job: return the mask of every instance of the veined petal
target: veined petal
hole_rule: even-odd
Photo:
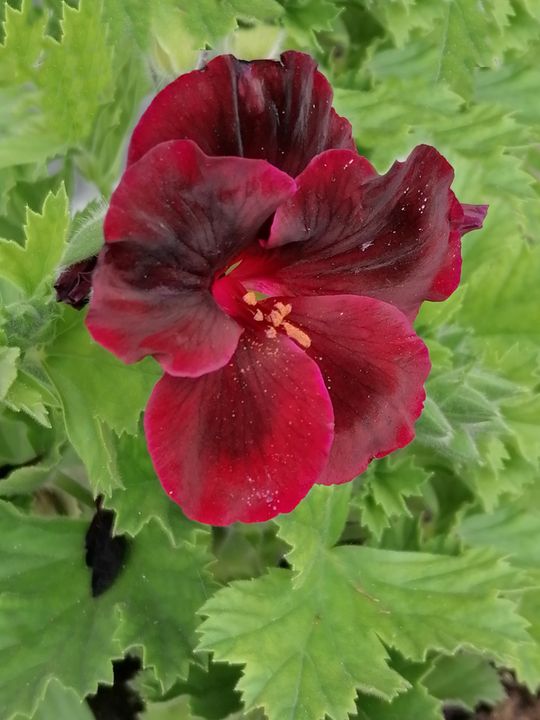
[[[236,521],[250,522],[265,521],[280,513],[292,510],[319,478],[327,460],[333,434],[333,417],[332,408],[319,368],[308,356],[289,339],[279,335],[272,340],[246,329],[231,361],[220,370],[195,379],[164,376],[155,387],[145,413],[145,429],[150,453],[157,473],[166,492],[194,520],[215,525],[226,525]]]
[[[334,409],[335,423],[334,441],[328,463],[319,481],[325,484],[342,483],[350,480],[363,471],[373,458],[383,456],[409,443],[414,438],[414,424],[422,409],[425,396],[423,385],[430,368],[427,348],[414,331],[408,319],[395,307],[372,298],[353,296],[328,296],[324,297],[282,298],[282,302],[292,308],[286,319],[309,337],[310,345],[306,352],[320,367]]]
[[[460,204],[463,212],[463,217],[460,223],[460,230],[464,233],[477,229],[480,229],[486,216],[489,206],[485,204],[476,205],[472,204]]]
[[[245,62],[228,55],[217,56],[202,69],[182,75],[159,93],[144,114],[134,131],[129,150],[128,161],[134,163],[158,143],[174,139],[191,139],[208,155],[228,155],[265,159],[293,176],[302,171],[314,156],[329,148],[354,148],[350,123],[336,114],[332,107],[332,89],[323,75],[317,71],[315,61],[308,55],[293,51],[283,53],[280,61],[264,60]]]
[[[63,302],[79,310],[83,308],[88,302],[90,294],[93,274],[97,260],[97,256],[93,256],[80,261],[66,268],[61,272],[54,285],[56,296],[58,302]]]
[[[453,192],[450,191],[450,231],[448,241],[448,249],[444,263],[442,264],[431,285],[428,300],[442,301],[451,295],[460,283],[462,263],[461,256],[461,238],[463,234],[481,228],[488,209],[487,205],[460,204]]]
[[[106,244],[100,255],[95,273],[87,325],[95,339],[126,362],[134,362],[149,354],[155,355],[166,371],[174,375],[197,376],[222,366],[233,356],[242,328],[218,307],[210,292],[213,277],[232,257],[255,240],[260,226],[294,190],[294,180],[265,161],[236,158],[209,158],[190,141],[171,141],[157,146],[127,170],[112,197],[104,227]]]
[[[316,157],[297,179],[298,192],[277,210],[267,247],[271,248],[267,266],[276,269],[270,278],[283,294],[305,295],[334,294],[351,294],[369,296],[391,303],[413,318],[423,300],[443,300],[454,291],[459,281],[461,264],[460,239],[462,234],[479,226],[482,213],[460,205],[450,190],[453,174],[451,166],[433,147],[423,145],[416,148],[405,162],[396,162],[384,176],[378,176],[366,160],[351,152],[340,150],[330,150]],[[459,206],[460,220],[456,217],[454,202]]]

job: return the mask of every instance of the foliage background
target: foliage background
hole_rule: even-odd
[[[540,683],[540,519],[539,278],[540,78],[538,68],[540,5],[532,0],[139,0],[0,0],[0,282],[0,719],[87,720],[93,716],[83,698],[113,680],[112,661],[130,651],[144,666],[133,682],[144,703],[143,720],[240,718],[280,720],[343,720],[442,719],[442,702],[472,708],[480,700],[495,702],[504,695],[495,666],[510,668],[533,691]],[[428,400],[412,446],[374,464],[353,486],[314,489],[297,510],[273,523],[215,531],[189,523],[161,491],[147,456],[138,419],[158,372],[151,361],[127,368],[89,340],[81,313],[55,304],[52,286],[60,268],[93,253],[100,246],[103,206],[122,170],[127,137],[149,98],[173,77],[218,52],[232,52],[246,59],[276,55],[288,47],[314,53],[335,88],[336,108],[351,120],[360,151],[382,172],[419,142],[434,143],[455,166],[457,196],[464,202],[491,204],[485,228],[464,240],[464,284],[449,302],[424,306],[416,325],[430,345],[434,369],[428,383]],[[83,544],[98,494],[116,514],[115,531],[130,540],[122,571],[107,592],[93,598]]]

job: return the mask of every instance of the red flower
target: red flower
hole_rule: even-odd
[[[481,225],[486,207],[461,205],[450,190],[454,171],[437,150],[423,145],[381,177],[352,147],[349,124],[331,110],[331,90],[308,56],[287,52],[280,63],[265,61],[242,63],[230,57],[218,57],[204,69],[179,78],[157,96],[134,132],[129,154],[130,164],[112,198],[105,223],[106,244],[98,261],[87,324],[95,339],[128,363],[153,354],[166,372],[154,389],[144,417],[149,451],[164,488],[192,519],[214,524],[261,521],[294,508],[314,483],[342,483],[362,472],[369,462],[409,443],[424,400],[423,385],[430,366],[426,348],[410,325],[423,299],[442,300],[454,291],[460,277],[460,235]]]
[[[76,263],[63,270],[57,279],[54,286],[56,293],[56,298],[58,302],[63,302],[79,310],[81,309],[88,303],[92,280],[92,276],[97,260],[97,256],[93,256]]]

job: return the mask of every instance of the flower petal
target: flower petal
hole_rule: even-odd
[[[111,200],[104,227],[106,242],[93,278],[93,290],[87,322],[88,328],[95,339],[126,362],[134,362],[149,354],[155,355],[166,371],[176,375],[196,376],[223,366],[234,353],[242,328],[218,307],[210,292],[213,277],[237,253],[256,239],[258,229],[279,204],[294,191],[294,180],[266,162],[236,158],[208,158],[191,141],[173,141],[159,145],[126,171]]]
[[[297,180],[298,192],[276,212],[267,246],[277,248],[268,259],[268,267],[279,266],[273,277],[283,294],[307,295],[316,294],[354,294],[371,296],[393,304],[409,315],[414,316],[423,300],[442,300],[456,289],[460,275],[460,236],[478,225],[480,213],[471,213],[470,206],[460,206],[449,188],[454,175],[451,166],[433,147],[423,145],[416,148],[405,162],[396,162],[384,176],[378,176],[366,160],[349,151],[330,150],[315,158]]]
[[[310,56],[299,52],[290,51],[283,54],[280,62],[268,60],[240,61],[230,55],[218,56],[202,69],[181,76],[158,94],[142,117],[133,134],[128,155],[129,164],[135,162],[158,143],[173,139],[192,139],[208,155],[226,155],[265,159],[293,176],[302,171],[313,157],[327,148],[354,148],[350,123],[336,114],[332,107],[332,89],[323,75],[316,70],[316,63]]]
[[[280,513],[292,510],[318,479],[326,462],[332,439],[333,414],[331,404],[317,365],[289,339],[279,335],[271,340],[246,330],[230,363],[220,370],[196,379],[163,377],[155,387],[145,413],[145,428],[150,454],[164,489],[189,517],[197,521],[217,525],[226,525],[236,521],[250,522],[265,521]]]
[[[311,344],[307,351],[320,367],[333,405],[335,418],[335,436],[329,461],[319,481],[325,484],[342,483],[350,480],[365,469],[372,458],[381,457],[409,443],[414,437],[413,426],[422,409],[425,396],[423,385],[430,368],[427,349],[403,314],[393,306],[371,298],[352,296],[327,296],[323,297],[283,298],[293,309],[286,319],[309,336]]]
[[[80,261],[66,268],[61,272],[54,285],[56,293],[56,298],[58,302],[63,302],[79,310],[83,308],[88,302],[91,289],[92,277],[96,264],[97,256],[93,256]]]
[[[486,216],[489,206],[485,204],[482,205],[460,204],[463,211],[463,218],[460,224],[460,230],[464,233],[477,229],[480,229]]]

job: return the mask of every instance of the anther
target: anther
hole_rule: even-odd
[[[257,305],[257,299],[256,295],[254,291],[249,291],[242,297],[243,301],[247,304],[251,306],[253,306]]]
[[[289,304],[286,305],[278,301],[267,317],[268,320],[272,323],[274,327],[279,327],[282,323],[285,317],[287,317],[292,311],[292,306]]]
[[[302,347],[306,349],[311,346],[311,338],[303,331],[291,323],[285,321],[283,323],[283,327],[288,337],[294,340]]]

